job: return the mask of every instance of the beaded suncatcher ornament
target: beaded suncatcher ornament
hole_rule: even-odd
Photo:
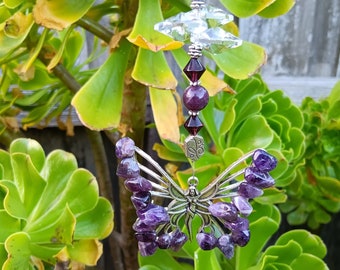
[[[183,190],[160,165],[146,153],[136,146],[130,138],[125,137],[119,140],[116,145],[116,157],[121,160],[117,169],[117,175],[125,179],[125,187],[133,193],[131,199],[137,213],[137,219],[133,226],[138,243],[139,250],[142,256],[152,255],[158,248],[178,251],[188,239],[192,240],[195,234],[200,249],[209,250],[218,247],[226,258],[233,258],[235,245],[245,246],[250,238],[249,223],[247,218],[253,210],[249,200],[262,195],[263,189],[274,185],[274,180],[268,173],[276,167],[277,160],[262,149],[257,149],[246,154],[228,167],[206,187],[201,190],[196,189],[199,179],[193,174],[188,180],[188,190]],[[226,13],[222,10],[205,4],[205,1],[192,1],[191,6],[192,10],[186,13],[181,13],[155,25],[155,29],[180,41],[191,42],[188,53],[191,58],[183,70],[191,83],[183,93],[183,103],[188,110],[189,116],[184,125],[190,135],[184,140],[184,151],[187,157],[193,163],[204,154],[204,139],[198,134],[203,125],[199,117],[199,112],[208,104],[209,98],[207,90],[201,86],[199,80],[205,69],[198,59],[202,54],[202,48],[213,53],[218,53],[226,49],[234,48],[241,45],[242,41],[219,27],[233,20],[233,16]],[[168,199],[169,203],[166,207],[155,204],[151,198],[159,197]],[[137,154],[155,168],[153,171],[136,160]],[[252,160],[249,166],[236,172],[231,173],[240,164],[248,160]],[[193,230],[192,222],[195,217],[199,219],[201,224],[197,232]],[[234,179],[243,175],[244,180],[240,181]],[[152,180],[144,178],[141,173],[148,175]],[[185,224],[186,234],[182,231]]]

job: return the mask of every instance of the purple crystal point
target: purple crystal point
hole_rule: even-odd
[[[242,247],[246,245],[249,242],[250,238],[250,231],[248,230],[234,230],[231,235],[232,241],[236,244]]]
[[[170,246],[171,249],[176,252],[176,251],[180,250],[185,243],[188,239],[188,237],[182,232],[178,229],[177,229],[170,234],[172,234],[172,238]]]
[[[168,214],[165,208],[161,206],[150,204],[148,208],[140,210],[137,211],[137,214],[141,221],[143,221],[146,225],[153,226],[157,226],[164,223],[168,222],[170,219]]]
[[[154,231],[156,227],[156,226],[149,225],[145,224],[142,220],[138,218],[135,222],[132,227],[134,231],[139,232],[147,232]]]
[[[237,230],[241,231],[248,230],[249,230],[249,223],[248,219],[240,217],[239,216],[235,222],[227,223],[225,224],[228,229],[232,231]]]
[[[212,215],[216,217],[221,218],[228,222],[233,222],[237,220],[238,214],[237,208],[231,203],[218,202],[209,206],[209,210]]]
[[[219,238],[217,242],[217,247],[219,248],[226,258],[231,259],[234,255],[234,245],[231,239],[230,235],[226,234],[227,235],[223,235],[220,237]]]
[[[206,70],[205,68],[200,62],[197,58],[191,58],[188,63],[184,68],[183,70],[184,72],[191,82],[197,82],[205,71]]]
[[[127,137],[124,137],[117,141],[116,146],[115,153],[117,158],[120,159],[131,157],[133,157],[133,156],[135,152],[135,144],[133,140]]]
[[[251,199],[261,196],[263,194],[263,190],[256,187],[246,182],[243,182],[239,185],[238,190],[238,194],[241,196],[246,198]]]
[[[146,208],[150,205],[151,201],[151,194],[150,192],[146,192],[140,191],[142,192],[138,192],[134,193],[131,197],[131,200],[133,204],[136,209],[137,210],[141,210]]]
[[[121,177],[126,178],[132,178],[136,177],[140,174],[140,170],[138,166],[138,164],[134,158],[125,158],[121,160],[121,161],[118,165],[116,174]]]
[[[189,117],[184,124],[184,126],[186,129],[190,134],[191,135],[195,136],[203,126],[203,123],[202,123],[197,115],[190,115]]]
[[[149,256],[155,253],[157,249],[157,244],[154,242],[138,242],[138,246],[141,256]]]
[[[267,188],[273,186],[275,183],[274,179],[266,172],[262,172],[256,167],[248,167],[245,169],[244,176],[246,181],[250,184],[254,185],[255,187],[262,188]]]
[[[164,233],[166,234],[163,234],[157,237],[156,242],[159,248],[162,249],[167,249],[169,248],[171,244],[172,238],[171,234],[170,234]]]
[[[242,215],[246,216],[250,215],[253,209],[252,207],[248,201],[249,200],[241,196],[237,196],[232,199],[233,203]]]
[[[130,178],[124,181],[125,186],[129,191],[134,192],[145,191],[143,192],[149,191],[152,189],[152,185],[148,180],[143,177],[139,175],[138,176],[134,178]]]
[[[156,239],[157,235],[155,231],[151,231],[149,232],[136,232],[135,235],[136,239],[141,242],[154,242]]]
[[[276,167],[277,163],[277,159],[273,156],[269,154],[266,151],[259,149],[255,151],[253,155],[253,163],[254,165],[259,171],[264,172],[268,172],[272,170]]]
[[[206,233],[202,232],[204,233],[198,233],[196,236],[196,238],[197,242],[202,250],[210,250],[216,247],[217,241],[216,237],[212,234]]]
[[[199,85],[191,85],[185,89],[183,96],[183,102],[186,108],[191,111],[196,112],[202,110],[208,103],[209,99],[209,95],[207,90],[203,87]]]

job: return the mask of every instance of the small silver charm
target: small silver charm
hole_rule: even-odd
[[[205,149],[204,148],[204,141],[202,137],[198,135],[194,135],[196,136],[190,136],[185,139],[184,146],[184,150],[186,157],[194,161],[198,160],[204,153]]]

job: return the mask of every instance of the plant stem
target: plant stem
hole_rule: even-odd
[[[101,39],[107,43],[109,43],[111,39],[114,34],[113,32],[104,27],[100,24],[97,22],[93,20],[88,17],[84,16],[79,20],[77,21],[77,25],[78,25],[85,29],[94,35]]]

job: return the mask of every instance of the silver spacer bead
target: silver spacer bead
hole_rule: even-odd
[[[203,8],[206,4],[206,1],[204,0],[192,0],[191,3],[190,7],[192,8],[190,9],[199,9]]]
[[[188,49],[189,49],[188,51],[188,55],[192,57],[193,58],[198,58],[202,56],[202,50],[203,48],[201,44],[193,43],[195,44],[191,44]]]
[[[199,115],[199,111],[193,111],[189,110],[188,113],[189,115],[194,116],[198,116]]]

